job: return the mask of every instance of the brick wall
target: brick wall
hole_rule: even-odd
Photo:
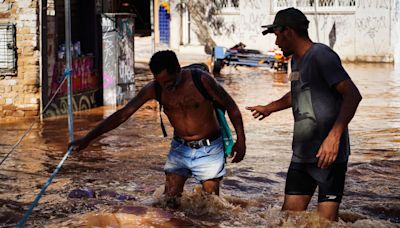
[[[3,23],[11,22],[16,24],[17,67],[17,73],[13,75],[0,74],[0,119],[9,119],[36,116],[39,114],[40,96],[40,73],[39,62],[40,58],[39,45],[39,13],[38,0],[4,0],[0,2],[0,22]]]

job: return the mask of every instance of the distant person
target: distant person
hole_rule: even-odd
[[[273,24],[263,27],[267,28],[262,34],[274,33],[276,37],[276,44],[282,49],[284,56],[292,56],[291,65],[292,71],[289,78],[291,82],[291,91],[278,100],[264,106],[260,105],[246,108],[253,113],[254,118],[261,120],[273,113],[291,107],[295,121],[292,146],[293,152],[291,163],[288,170],[285,189],[285,197],[282,209],[292,211],[302,211],[306,209],[317,186],[319,190],[318,201],[318,214],[330,220],[337,220],[339,206],[341,202],[343,193],[348,160],[350,152],[349,135],[347,126],[353,117],[362,98],[357,88],[342,66],[339,56],[330,48],[324,44],[312,42],[308,35],[308,26],[309,22],[302,12],[294,8],[289,8],[279,11],[276,15]]]
[[[103,121],[85,136],[70,143],[74,150],[78,151],[86,148],[91,141],[101,135],[117,127],[124,122],[140,108],[146,102],[153,99],[158,99],[174,130],[174,134],[166,163],[164,169],[166,175],[165,194],[172,199],[173,207],[176,198],[181,196],[185,181],[192,176],[201,183],[205,192],[219,194],[220,181],[225,174],[225,157],[223,140],[221,136],[220,127],[215,114],[214,105],[217,104],[226,110],[235,129],[237,138],[232,151],[233,163],[242,161],[245,155],[246,148],[242,117],[237,105],[231,97],[207,72],[196,69],[203,66],[195,63],[192,68],[181,69],[176,54],[172,51],[161,51],[154,54],[151,59],[149,65],[155,79],[147,84],[130,102],[121,109],[117,111]],[[196,76],[210,97],[209,100],[198,90],[194,82]]]

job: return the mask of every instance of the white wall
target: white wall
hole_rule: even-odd
[[[225,19],[224,21],[229,27],[232,23],[235,28],[235,32],[228,36],[223,36],[215,37],[216,43],[223,46],[230,47],[240,42],[246,44],[248,49],[257,49],[263,52],[265,52],[274,47],[275,37],[272,33],[272,35],[263,36],[262,33],[263,29],[260,27],[263,25],[271,24],[275,16],[271,14],[271,7],[270,1],[266,0],[249,0],[245,1],[241,0],[239,7],[239,14],[227,15],[222,15]]]
[[[396,66],[398,66],[400,69],[400,0],[393,0],[392,15],[392,39],[392,43],[394,55],[394,59]]]
[[[393,61],[393,52],[391,49],[391,4],[392,0],[359,0],[359,5],[356,11],[356,19],[355,36],[356,40],[355,45],[355,51],[356,59],[370,61],[381,61],[388,62]]]
[[[336,27],[336,41],[333,49],[341,56],[342,60],[354,61],[393,62],[395,55],[398,60],[400,45],[399,0],[357,0],[357,5],[353,12],[321,13],[317,14],[319,37],[319,41],[329,45],[329,34],[334,23]],[[260,50],[264,52],[275,47],[275,36],[271,34],[262,37],[262,33],[261,25],[272,24],[275,14],[272,9],[272,1],[268,0],[241,0],[239,5],[240,9],[236,14],[221,14],[226,26],[235,25],[235,33],[213,36],[218,46],[230,47],[239,42],[245,43],[247,48]],[[305,13],[310,22],[309,32],[311,40],[318,42],[316,31],[315,18],[314,14]],[[171,32],[177,32],[179,35],[179,28],[172,28]],[[191,44],[196,44],[197,39],[193,36]],[[179,17],[173,18],[171,20],[179,20]]]

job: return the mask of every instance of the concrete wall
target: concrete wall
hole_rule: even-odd
[[[312,13],[305,13],[310,22],[309,34],[313,41],[318,42],[317,35],[316,18],[318,22],[319,42],[329,45],[329,35],[334,24],[336,28],[336,41],[333,47],[343,60],[354,61],[383,62],[393,62],[395,57],[395,49],[398,57],[399,41],[398,35],[399,25],[399,0],[356,0],[357,4],[354,11],[350,12],[321,12],[316,16]],[[245,43],[247,48],[258,49],[264,52],[275,47],[275,35],[262,36],[260,26],[272,23],[275,13],[272,8],[272,1],[268,0],[241,0],[238,13],[223,13],[219,15],[224,18],[224,22],[227,27],[234,26],[235,32],[231,34],[225,34],[218,36],[214,36],[216,43],[221,46],[230,47],[239,42]],[[172,20],[180,21],[179,14],[173,14]],[[179,34],[179,28],[172,28],[171,32]],[[196,41],[194,38],[192,44],[197,45]],[[174,40],[174,44],[180,41]]]
[[[400,0],[393,0],[392,20],[392,38],[393,42],[392,43],[394,55],[395,62],[396,66],[400,68]]]
[[[40,57],[39,50],[39,31],[38,25],[39,23],[38,0],[0,0],[0,22],[12,22],[16,24],[16,28],[17,64],[17,71],[16,75],[0,75],[0,118],[6,118],[10,119],[18,117],[38,116],[40,94],[39,89],[40,85],[39,68],[39,61]]]

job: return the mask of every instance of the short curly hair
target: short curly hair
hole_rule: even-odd
[[[170,50],[162,50],[164,51],[159,51],[154,54],[151,58],[149,63],[150,69],[151,70],[153,74],[159,74],[162,70],[166,69],[169,74],[174,74],[180,72],[181,68],[175,52],[174,52]]]

